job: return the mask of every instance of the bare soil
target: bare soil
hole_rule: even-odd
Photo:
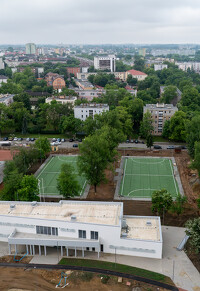
[[[61,274],[62,270],[50,270],[30,269],[12,268],[0,267],[0,273],[1,291],[40,291],[53,291],[59,282],[61,278]],[[83,272],[71,272],[67,279],[68,286],[63,289],[76,291],[78,290],[89,291],[87,290],[104,291],[112,291],[131,290],[135,287],[139,287],[141,291],[149,290],[156,291],[157,288],[148,284],[138,282],[133,280],[123,279],[122,283],[118,283],[118,277],[111,277],[106,285],[101,282],[101,275],[93,274],[91,280],[87,281],[83,280],[82,277]],[[126,286],[127,282],[130,282],[130,286]],[[164,291],[166,289],[159,288],[160,291]],[[63,281],[60,283],[64,283],[64,279]],[[66,273],[70,273],[69,271]]]

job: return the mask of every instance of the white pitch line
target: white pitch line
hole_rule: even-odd
[[[146,162],[139,162],[134,159],[135,158],[130,158],[132,162],[139,164],[149,165],[154,164],[160,164],[164,162],[165,160],[164,158],[163,160],[156,162],[148,162],[150,163]]]
[[[174,176],[172,165],[172,162],[169,160],[170,165],[173,179],[175,187],[176,193],[178,196],[178,192],[176,182]]]
[[[52,157],[42,170],[37,177],[37,180],[39,178],[42,173],[43,173],[46,168],[51,162],[53,159],[53,157]]]
[[[149,176],[147,177],[156,176],[157,177],[158,176],[162,176],[160,177],[164,176],[162,177],[169,176],[171,177],[171,175],[157,175],[143,174],[126,174],[126,176],[130,175],[128,176],[135,176],[133,175],[138,176]]]
[[[148,188],[150,189],[137,189],[133,190],[130,192],[129,192],[127,196],[131,195],[130,194],[130,193],[138,191],[149,191],[156,190],[158,189],[154,189]]]
[[[123,190],[124,184],[125,175],[126,171],[127,159],[126,160],[124,170],[123,177],[123,181],[122,185],[121,196],[123,194]]]
[[[85,179],[85,182],[81,190],[80,195],[81,197],[82,193],[82,192],[84,188],[87,181]]]

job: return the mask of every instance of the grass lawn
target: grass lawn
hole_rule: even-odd
[[[165,275],[147,270],[142,269],[126,265],[111,263],[113,262],[108,262],[97,260],[77,259],[68,258],[64,258],[58,263],[61,265],[68,265],[75,266],[99,268],[101,269],[115,271],[134,275],[158,281],[169,284],[173,284],[170,278],[165,276]]]

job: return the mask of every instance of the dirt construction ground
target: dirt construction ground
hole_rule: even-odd
[[[60,280],[61,276],[61,270],[48,270],[30,269],[12,268],[0,267],[0,290],[3,291],[53,291]],[[150,290],[155,291],[158,289],[155,287],[147,284],[141,283],[132,280],[124,279],[120,284],[117,277],[111,277],[105,285],[101,281],[101,275],[93,274],[92,273],[91,278],[87,279],[81,272],[77,272],[75,271],[68,275],[67,283],[70,284],[61,290],[70,290],[77,291],[81,290],[86,291],[90,290],[93,291],[120,291],[131,290],[135,287],[141,288],[137,291],[141,291]],[[159,288],[160,291],[164,290],[166,289]],[[127,282],[131,283],[127,286]],[[66,272],[70,273],[70,271]],[[56,289],[59,290],[60,288]]]

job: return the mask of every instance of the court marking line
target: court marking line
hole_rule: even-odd
[[[138,191],[149,191],[153,190],[154,191],[159,189],[154,189],[148,188],[150,189],[136,189],[129,192],[128,195],[125,196],[129,196],[130,194],[130,193]],[[149,195],[148,197],[150,198]],[[146,197],[147,197],[147,196],[146,195]]]
[[[36,178],[39,179],[40,175],[43,173],[46,168],[51,162],[51,161],[55,159],[52,159],[55,157],[51,157],[51,158],[48,163],[47,163],[39,174]]]
[[[123,180],[122,186],[121,195],[123,194],[124,183],[126,172],[127,159],[128,160],[126,157],[125,168],[124,166]]]
[[[178,194],[177,187],[174,175],[172,166],[172,162],[169,161],[171,169],[172,174],[175,187],[176,193],[177,196]]]
[[[172,177],[172,175],[158,175],[144,174],[126,174],[126,176],[135,176],[133,175],[138,176],[148,176],[149,177],[154,176],[158,177],[156,176],[162,176],[160,177],[165,176],[163,177],[167,176]]]
[[[135,158],[130,158],[131,161],[137,164],[151,165],[152,164],[159,164],[164,163],[166,159],[164,159],[160,161],[156,162],[151,162],[153,163],[149,162],[151,163],[145,162],[139,162],[134,159]]]
[[[76,163],[76,159],[75,157],[75,161],[67,161],[68,157],[65,158],[67,159],[63,159],[58,156],[57,159],[64,162],[71,163]]]

